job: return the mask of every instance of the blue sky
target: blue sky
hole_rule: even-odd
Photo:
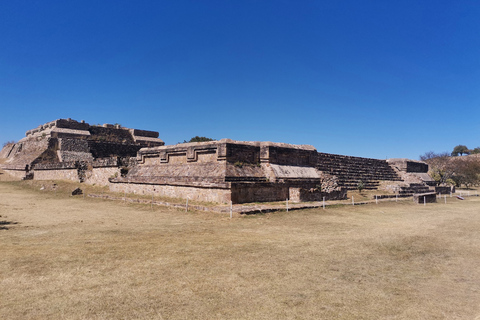
[[[478,1],[306,1],[228,1],[87,1],[3,1],[0,6],[0,142],[21,139],[26,131],[46,122],[60,118],[71,118],[92,124],[119,123],[126,127],[158,131],[168,145],[199,135],[220,139],[271,141],[314,145],[317,151],[383,159],[397,157],[416,158],[427,151],[451,151],[455,145],[464,144],[471,148],[480,146],[480,6]]]

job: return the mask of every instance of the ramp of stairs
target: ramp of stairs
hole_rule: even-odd
[[[324,172],[338,177],[339,186],[344,187],[350,190],[356,189],[360,180],[364,183],[365,189],[370,190],[378,189],[379,181],[385,180],[392,181],[403,181],[401,179],[385,160],[356,157],[322,153],[318,153],[317,164],[317,169]]]

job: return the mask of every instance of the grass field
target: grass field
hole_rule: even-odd
[[[410,200],[359,206],[353,206],[245,216],[237,215],[232,219],[222,214],[187,212],[164,208],[78,197],[70,197],[66,194],[41,191],[26,182],[3,182],[0,187],[0,319],[480,319],[480,198],[472,197],[462,201],[449,197],[447,204],[416,205]]]

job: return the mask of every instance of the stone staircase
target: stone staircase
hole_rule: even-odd
[[[386,180],[391,181],[403,181],[401,179],[385,160],[372,159],[368,158],[355,157],[339,155],[323,153],[318,153],[317,163],[316,168],[321,171],[338,177],[338,183],[340,187],[344,187],[350,190],[356,189],[360,180],[363,182],[366,190],[374,190],[378,188],[380,181]]]
[[[407,187],[401,187],[399,192],[398,193],[399,195],[404,196],[411,196],[414,194],[418,194],[427,193],[432,191],[427,185],[418,183],[412,183]]]

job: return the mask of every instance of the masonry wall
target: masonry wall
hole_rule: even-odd
[[[263,202],[267,202],[280,201],[286,200],[289,196],[289,187],[285,185],[273,183],[240,183],[238,184],[232,184],[232,188],[231,201],[234,203]]]
[[[4,169],[4,172],[9,175],[19,180],[23,179],[26,175],[26,174],[25,170],[20,170]]]
[[[345,200],[347,197],[347,188],[342,188],[341,190],[337,190],[329,192],[328,193],[319,191],[312,188],[309,189],[305,188],[296,188],[292,187],[289,191],[289,200],[296,202],[322,201],[323,199],[328,200]]]
[[[110,183],[109,184],[109,179],[113,177],[120,176],[120,168],[116,167],[101,167],[99,168],[95,168],[86,171],[86,179],[84,182],[87,184],[104,186],[108,186]]]
[[[229,203],[231,199],[231,193],[229,189],[217,188],[205,188],[185,186],[160,185],[152,184],[115,183],[110,183],[110,191],[122,193],[149,195],[153,194],[156,196],[160,196],[172,198],[180,198],[204,202]]]
[[[64,168],[66,169],[50,170],[35,170],[34,175],[34,180],[68,180],[76,182],[79,182],[78,171],[76,168]]]

